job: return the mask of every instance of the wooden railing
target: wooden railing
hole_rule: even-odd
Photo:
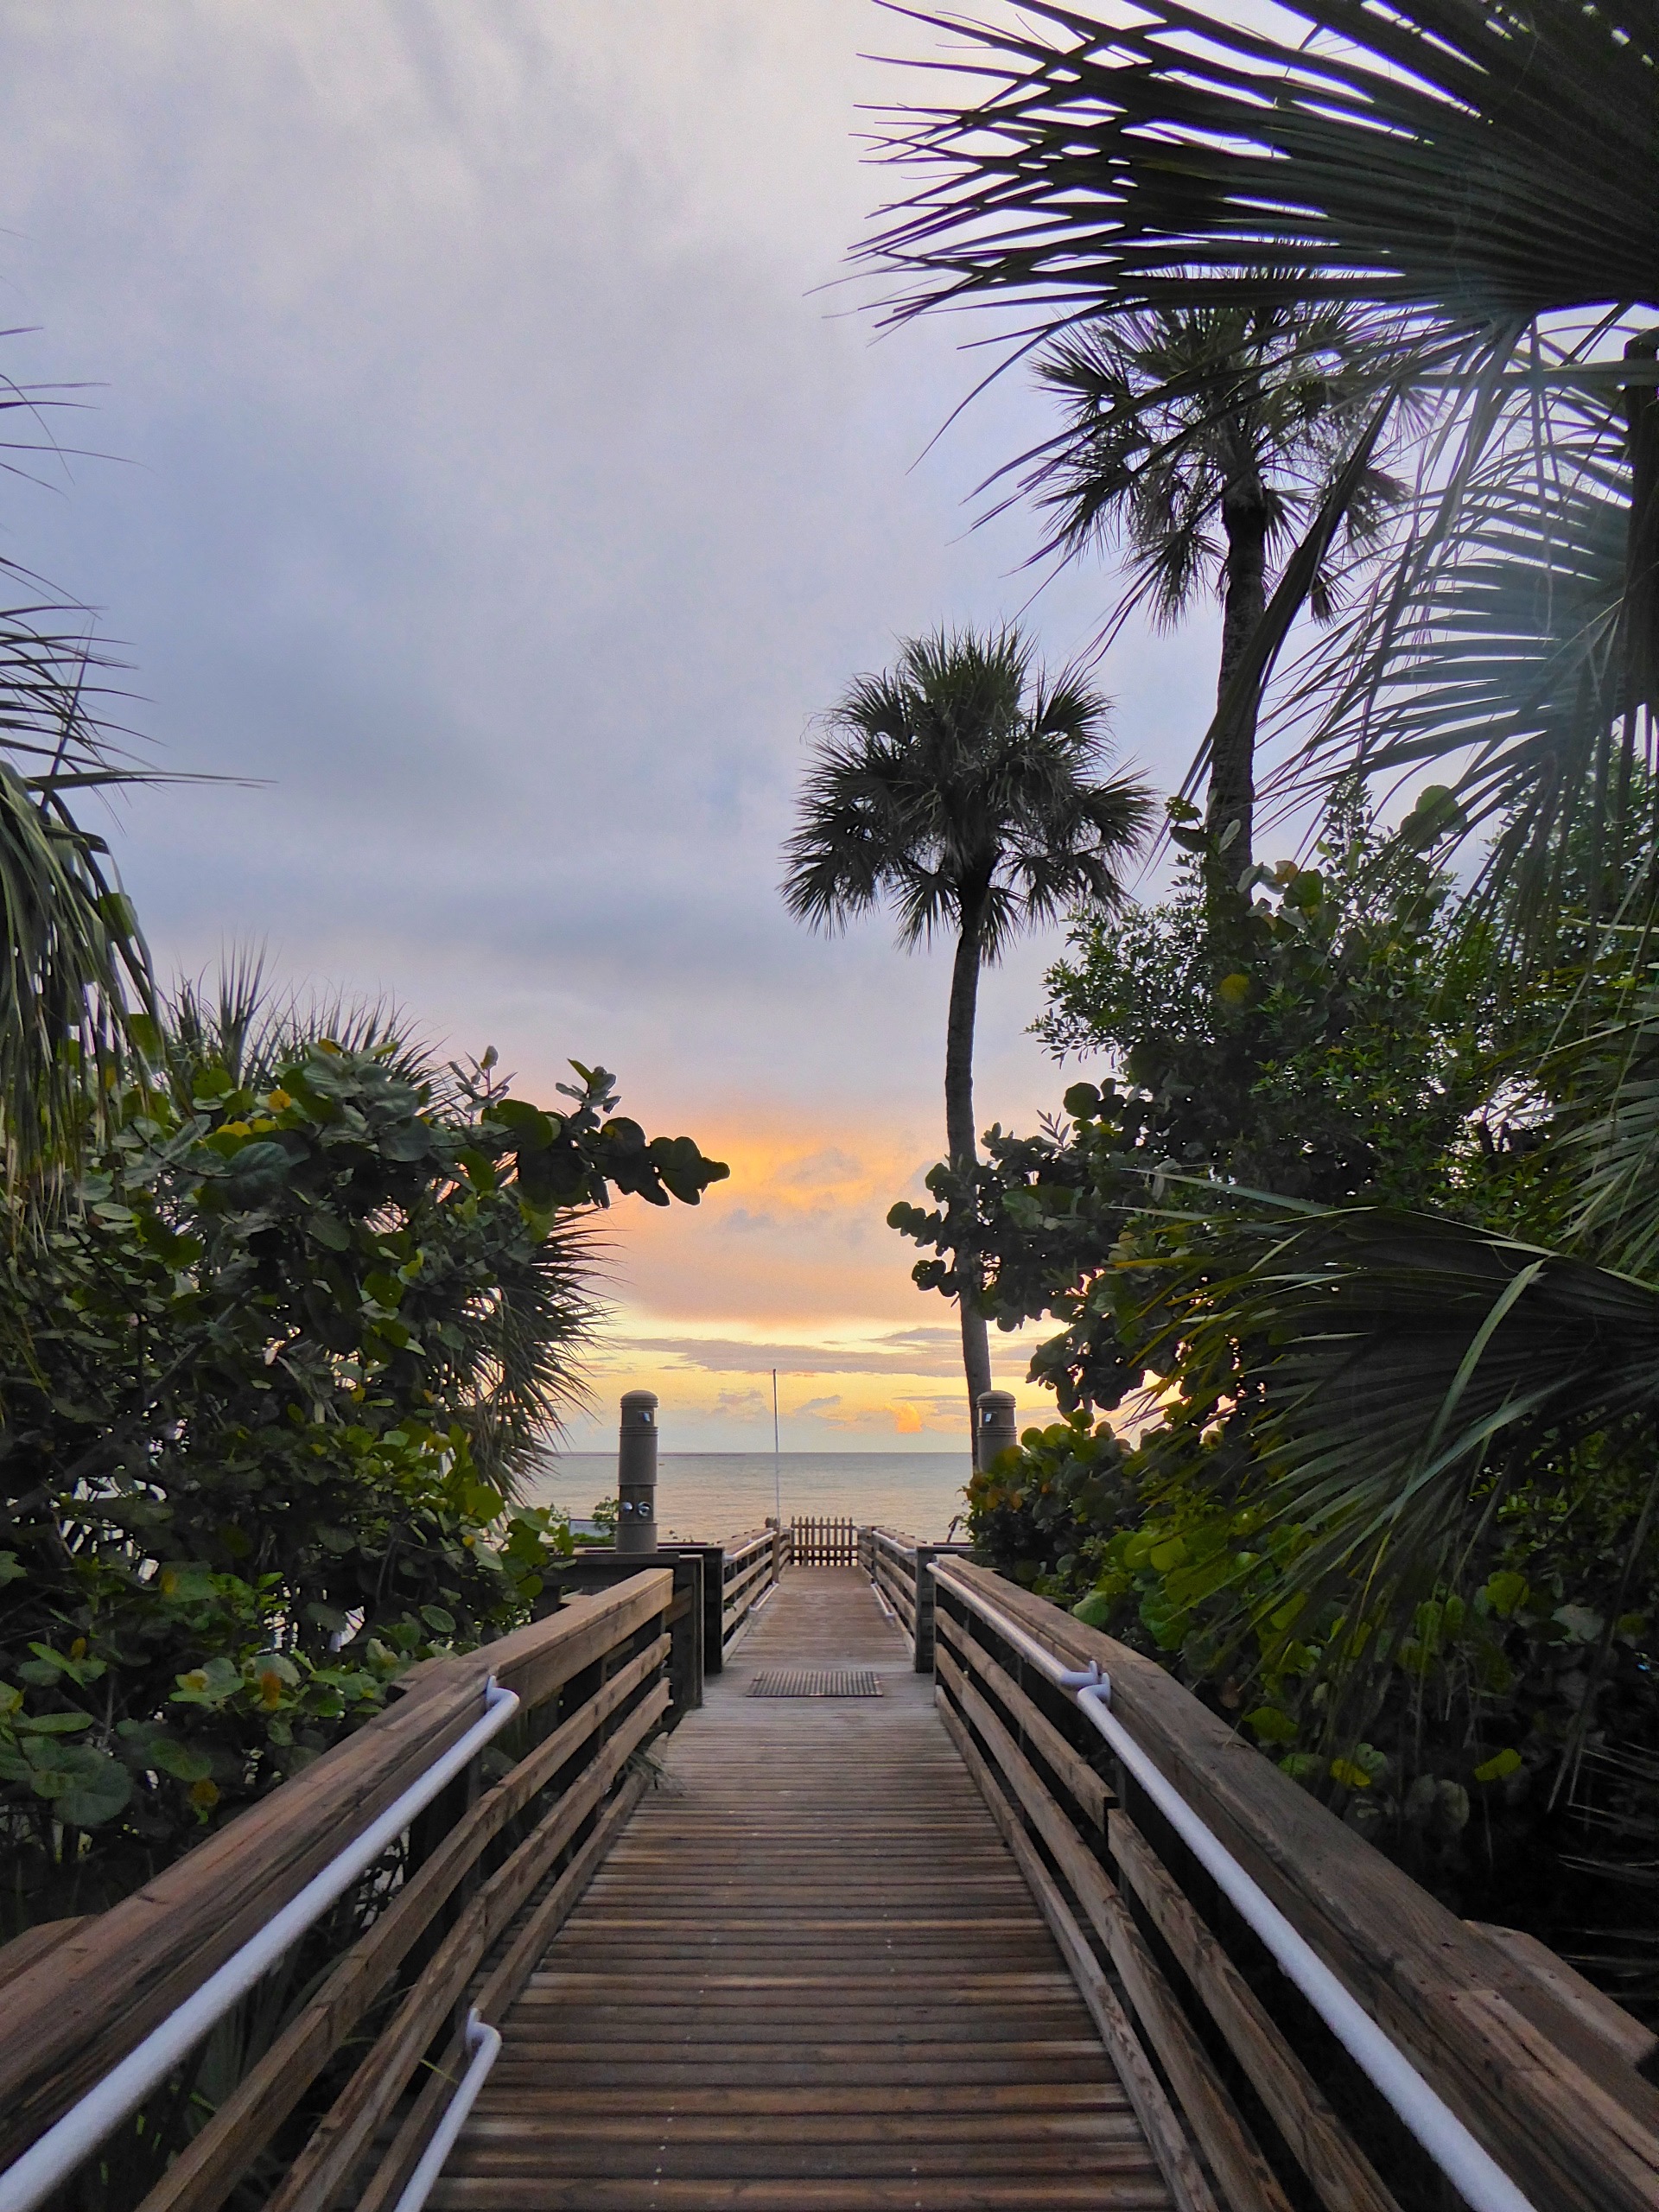
[[[858,1526],[851,1518],[796,1518],[791,1522],[791,1562],[799,1567],[849,1567],[857,1564]]]
[[[933,1666],[933,1586],[926,1567],[935,1557],[966,1557],[971,1550],[970,1544],[926,1544],[907,1535],[879,1527],[860,1529],[856,1560],[898,1618],[911,1643],[916,1671],[927,1673]]]
[[[324,1928],[309,1990],[227,2093],[215,2083],[216,2109],[143,2198],[143,2212],[213,2212],[276,2146],[284,2177],[267,2200],[272,2212],[324,2212],[378,2145],[379,2159],[354,2201],[371,2212],[394,2203],[455,2085],[467,2005],[495,2021],[512,2003],[647,1784],[637,1754],[669,1713],[670,1626],[692,1599],[662,1570],[644,1572],[470,1654],[429,1662],[406,1676],[398,1700],[118,1905],[77,1924],[67,1938],[6,1984],[0,2022],[0,2167],[16,2157],[200,1986],[468,1731],[489,1676],[519,1696],[520,1708],[488,1756],[514,1763],[487,1789],[470,1770],[434,1802],[407,1840]],[[130,2123],[105,2145],[107,2171],[150,2154]],[[146,2102],[150,2145],[158,2112],[191,2096],[200,2054],[167,2095]],[[256,1989],[240,2016],[245,2043],[262,2009]],[[363,2046],[356,2064],[340,2074],[347,2044]],[[407,2096],[424,2061],[424,2087]]]
[[[936,1694],[943,1717],[1035,1892],[1108,2044],[1182,2212],[1207,2212],[1217,2201],[1191,2147],[1194,2141],[1230,2212],[1287,2212],[1312,2198],[1334,2212],[1427,2212],[1453,2202],[1430,2162],[1084,1719],[1075,1703],[998,1630],[999,1615],[1071,1669],[1096,1662],[1111,1676],[1111,1711],[1147,1756],[1541,2212],[1651,2212],[1659,2201],[1659,2093],[1632,2063],[1653,2046],[1637,2024],[1558,1960],[1459,1920],[1154,1664],[985,1570],[953,1560],[936,1581]]]
[[[780,1528],[772,1527],[729,1539],[723,1548],[720,1573],[720,1648],[722,1657],[749,1624],[752,1615],[776,1584],[791,1555],[791,1535]]]

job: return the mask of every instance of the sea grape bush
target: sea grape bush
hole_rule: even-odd
[[[574,1390],[572,1362],[591,1319],[582,1221],[613,1190],[691,1203],[726,1171],[687,1139],[652,1140],[615,1109],[612,1077],[582,1067],[555,1113],[510,1096],[486,1063],[439,1076],[393,1043],[306,1039],[257,1078],[156,1037],[154,1065],[121,1096],[110,1139],[46,1224],[0,1247],[0,1815],[7,1879],[0,1929],[109,1902],[378,1708],[410,1662],[486,1638],[528,1615],[572,1543],[564,1515],[513,1497],[542,1429]]]
[[[1454,1906],[1490,1917],[1501,1905],[1534,1925],[1570,1924],[1575,1900],[1561,1783],[1565,1761],[1588,1723],[1589,1744],[1641,1737],[1649,1719],[1649,1618],[1625,1604],[1620,1531],[1642,1470],[1606,1454],[1582,1456],[1553,1493],[1524,1496],[1500,1511],[1458,1591],[1441,1585],[1423,1593],[1403,1634],[1367,1619],[1352,1588],[1317,1601],[1286,1594],[1286,1570],[1306,1540],[1300,1529],[1268,1518],[1262,1483],[1237,1473],[1192,1482],[1165,1424],[1147,1428],[1133,1445],[1081,1411],[1024,1435],[969,1484],[970,1532],[988,1561],[1093,1626],[1159,1661],[1284,1770]],[[1198,1451],[1223,1456],[1230,1446],[1213,1423]]]

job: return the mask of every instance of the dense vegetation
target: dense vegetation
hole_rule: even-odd
[[[578,1391],[575,1361],[594,1314],[588,1217],[612,1189],[691,1203],[724,1171],[686,1140],[652,1139],[620,1115],[607,1072],[580,1068],[555,1113],[510,1095],[492,1065],[440,1067],[372,1020],[257,1021],[257,994],[235,993],[210,1015],[190,994],[139,1033],[130,1078],[87,1134],[72,1190],[0,1251],[0,1824],[5,1873],[0,1930],[108,1903],[380,1705],[400,1671],[419,1657],[475,1643],[528,1616],[571,1539],[563,1516],[513,1497],[548,1426]]]
[[[999,1566],[1159,1655],[1289,1770],[1471,1915],[1516,1920],[1595,1962],[1635,2002],[1659,1998],[1649,1902],[1659,1814],[1659,1707],[1650,1656],[1659,1624],[1659,1084],[1654,743],[1659,706],[1659,438],[1651,175],[1656,53],[1597,7],[1522,11],[1417,0],[1386,13],[1319,0],[1281,24],[1208,22],[1151,0],[1129,25],[1043,5],[1007,29],[970,27],[941,104],[897,125],[890,156],[916,172],[872,250],[903,278],[895,317],[974,303],[1008,308],[1061,421],[1012,471],[1052,518],[1046,550],[1122,556],[1115,619],[1137,600],[1173,620],[1211,580],[1225,610],[1218,702],[1169,825],[1185,866],[1164,904],[1116,925],[1080,920],[1037,1027],[1056,1052],[1096,1056],[1036,1135],[992,1130],[975,1178],[943,1163],[893,1223],[925,1247],[917,1280],[1009,1325],[1045,1315],[1062,1324],[1032,1365],[1061,1414],[974,1484],[975,1532]],[[1259,858],[1261,797],[1324,815],[1323,845],[1269,868]]]

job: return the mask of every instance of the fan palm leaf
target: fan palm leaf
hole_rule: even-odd
[[[1306,1531],[1312,1541],[1287,1571],[1290,1587],[1319,1588],[1357,1578],[1380,1617],[1421,1595],[1471,1531],[1471,1500],[1496,1501],[1508,1474],[1537,1450],[1659,1414],[1659,1285],[1592,1262],[1440,1217],[1364,1207],[1318,1211],[1265,1201],[1258,1217],[1229,1230],[1206,1261],[1192,1262],[1163,1307],[1191,1364],[1221,1363],[1252,1414],[1274,1514]]]
[[[1359,0],[1306,0],[1265,20],[1167,0],[1138,0],[1128,22],[1036,0],[1020,12],[1038,31],[918,15],[973,48],[969,59],[936,66],[991,87],[979,98],[911,112],[896,122],[889,150],[932,174],[893,208],[865,252],[915,281],[891,308],[897,316],[981,298],[1017,302],[1048,327],[1102,312],[1178,305],[1363,301],[1399,314],[1446,360],[1502,353],[1537,317],[1659,298],[1659,209],[1649,183],[1659,104],[1659,29],[1649,8],[1485,5],[1472,0],[1402,0],[1384,11]]]
[[[1557,419],[1542,467],[1531,438],[1497,448],[1464,485],[1450,530],[1426,529],[1308,657],[1279,702],[1274,721],[1281,733],[1312,716],[1276,785],[1293,799],[1314,778],[1333,784],[1356,772],[1395,783],[1433,771],[1453,774],[1468,828],[1500,826],[1484,872],[1489,887],[1513,893],[1517,906],[1537,906],[1535,893],[1558,878],[1571,846],[1589,842],[1614,869],[1643,836],[1643,731],[1626,709],[1621,644],[1630,525],[1629,474],[1605,423],[1580,415],[1570,436]]]
[[[1470,483],[1529,421],[1542,466],[1559,422],[1541,423],[1542,397],[1564,391],[1602,403],[1598,461],[1606,494],[1622,467],[1629,522],[1609,689],[1573,708],[1573,740],[1543,747],[1532,732],[1487,742],[1478,758],[1471,816],[1513,815],[1505,862],[1547,876],[1562,820],[1584,802],[1579,769],[1616,817],[1629,777],[1598,778],[1609,747],[1633,755],[1659,702],[1659,407],[1653,333],[1631,330],[1659,298],[1659,203],[1651,188],[1652,149],[1659,139],[1659,23],[1651,9],[1485,7],[1473,0],[1406,0],[1384,10],[1360,0],[1320,0],[1240,21],[1211,7],[1148,0],[1123,22],[1037,0],[1017,29],[953,22],[969,54],[942,67],[969,92],[896,118],[886,151],[925,173],[918,189],[889,208],[863,254],[905,281],[887,308],[896,320],[949,305],[998,304],[1018,315],[1017,344],[1075,345],[1076,326],[1159,313],[1302,314],[1363,308],[1389,334],[1371,368],[1379,395],[1439,395],[1421,531],[1399,566],[1395,621],[1442,582]],[[1252,677],[1263,682],[1302,603],[1281,589],[1260,624]],[[1321,771],[1344,743],[1363,766],[1370,726],[1345,686],[1346,720],[1321,719]],[[1438,729],[1423,714],[1408,760],[1459,761],[1470,732],[1455,716]],[[1205,739],[1211,752],[1249,690],[1243,683]],[[1624,336],[1626,359],[1604,358]]]
[[[25,779],[10,762],[0,759],[0,928],[4,931],[0,966],[0,1122],[7,1187],[35,1186],[42,1166],[73,1154],[85,1128],[99,1120],[105,1071],[119,1059],[130,1018],[151,995],[147,957],[132,910],[115,882],[102,841],[79,825],[54,779]]]
[[[1562,1161],[1570,1176],[1573,1198],[1565,1227],[1576,1249],[1644,1280],[1659,1280],[1659,988],[1654,981],[1651,944],[1643,943],[1629,963],[1635,973],[1622,981],[1613,1016],[1587,1024],[1585,1037],[1557,1052],[1567,1077],[1560,1116]],[[1618,933],[1622,940],[1647,934],[1626,929]]]

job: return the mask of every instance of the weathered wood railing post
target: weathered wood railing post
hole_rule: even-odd
[[[1649,2077],[1659,2045],[1641,2024],[1540,1945],[1517,1952],[1507,1933],[1459,1920],[1151,1661],[983,1568],[940,1560],[935,1597],[937,1706],[1065,1953],[1151,2139],[1164,2124],[1146,2050],[1156,2055],[1177,2107],[1233,2206],[1319,2202],[1326,2212],[1399,2212],[1400,2205],[1453,2201],[1378,2085],[1346,2060],[1306,1987],[1262,1965],[1267,1936],[1160,1808],[1147,1777],[1189,1814],[1401,2056],[1541,2212],[1651,2212],[1659,2202],[1659,2088]],[[1092,1666],[1110,1680],[1110,1712],[1147,1771],[1126,1772],[1060,1677]]]
[[[677,1713],[696,1709],[702,1706],[705,1664],[703,1555],[701,1548],[628,1554],[607,1548],[588,1548],[556,1568],[562,1599],[603,1592],[647,1567],[668,1569],[673,1576],[674,1599],[666,1621],[672,1645],[668,1671],[673,1705]]]
[[[150,2187],[143,2212],[213,2212],[254,2174],[271,2212],[323,2212],[394,2129],[385,2161],[415,2158],[454,2094],[461,2038],[422,2078],[425,2056],[464,2005],[492,2023],[504,2017],[647,1785],[634,1756],[670,1718],[671,1619],[678,1601],[670,1575],[636,1560],[621,1586],[513,1630],[479,1650],[428,1660],[403,1676],[398,1699],[118,1904],[81,1920],[50,1954],[0,1970],[0,2164],[33,2158],[31,2176],[8,2175],[16,2204],[66,2200],[76,2160],[147,2155],[147,2129],[194,2092],[204,2040],[255,1976],[286,1972],[285,1957],[315,1984],[272,2042],[230,2088],[215,2080],[213,2113]],[[492,1737],[513,1763],[486,1787],[440,1789],[499,1700],[518,1716]],[[448,1809],[453,1823],[392,1881],[385,1856],[423,1806]],[[312,2101],[308,2125],[280,2153],[287,2176],[270,2184],[270,2148],[302,2101]],[[321,1881],[325,1893],[292,1927],[283,1919]],[[86,2105],[89,2092],[113,2079],[113,2100]],[[330,2075],[349,2044],[354,2061],[347,2076]],[[374,2202],[359,2178],[351,2201]]]
[[[940,1548],[918,1543],[914,1551],[915,1592],[913,1631],[913,1669],[920,1675],[933,1672],[935,1634],[935,1588],[930,1565]]]
[[[697,1555],[702,1560],[702,1667],[705,1679],[722,1672],[724,1638],[723,1611],[725,1603],[728,1547],[722,1543],[700,1545],[677,1543],[671,1548],[683,1556]]]

